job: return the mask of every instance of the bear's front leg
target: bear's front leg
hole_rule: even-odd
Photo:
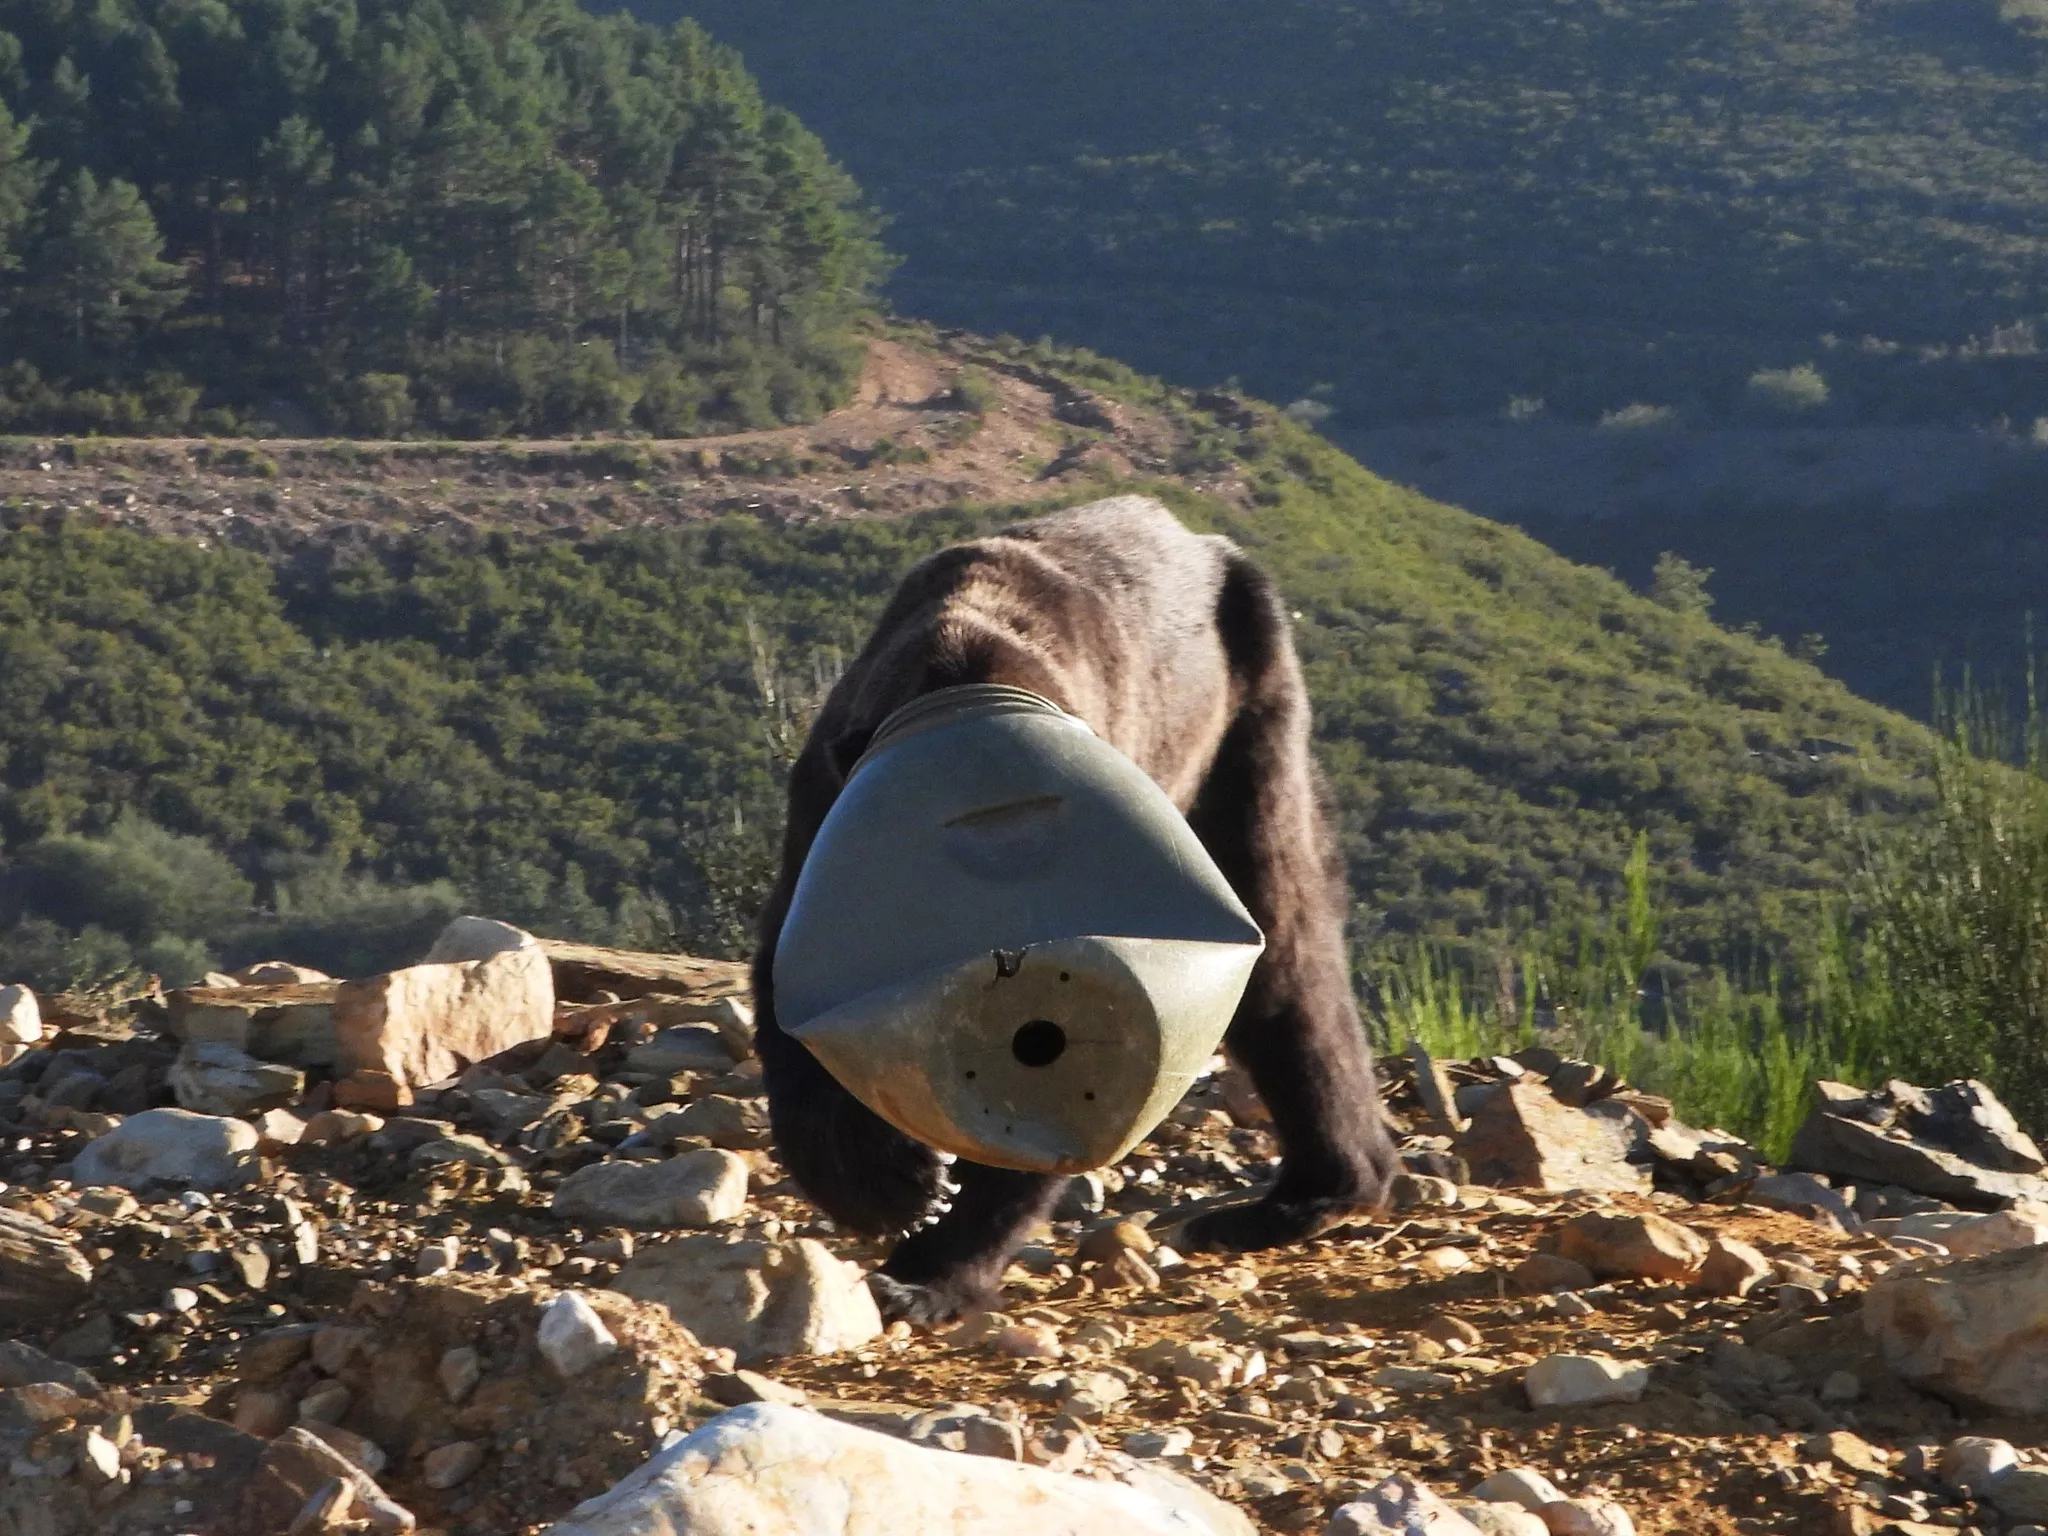
[[[971,1311],[997,1309],[1002,1280],[1012,1255],[1050,1214],[1068,1180],[1064,1176],[1024,1173],[956,1160],[949,1168],[955,1186],[947,1209],[935,1221],[905,1237],[869,1281],[886,1321],[900,1319],[928,1327],[948,1323]]]

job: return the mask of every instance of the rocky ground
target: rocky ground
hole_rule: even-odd
[[[490,530],[567,535],[676,525],[736,511],[787,522],[897,514],[956,503],[1023,503],[1106,479],[1171,473],[1200,489],[1235,498],[1244,493],[1227,456],[1200,453],[1197,439],[1248,419],[1244,402],[1219,394],[1189,397],[1188,412],[1135,408],[1080,389],[962,334],[907,331],[873,339],[855,401],[813,424],[676,442],[617,440],[479,444],[430,442],[11,439],[0,447],[0,521],[8,526],[76,516],[276,553],[403,532]]]
[[[1185,1531],[1496,1532],[1996,1532],[2035,1536],[2048,1520],[2048,1208],[2040,1154],[1981,1087],[1823,1089],[1787,1173],[1596,1068],[1536,1048],[1515,1059],[1438,1064],[1418,1051],[1386,1063],[1386,1102],[1405,1139],[1395,1208],[1290,1250],[1245,1256],[1174,1253],[1173,1224],[1190,1205],[1253,1196],[1276,1152],[1254,1094],[1221,1064],[1123,1165],[1076,1180],[1057,1219],[1007,1276],[1004,1310],[936,1334],[882,1324],[859,1276],[881,1253],[818,1218],[773,1160],[737,967],[547,944],[466,918],[415,968],[342,983],[281,965],[120,1003],[0,992],[0,1534],[429,1530],[490,1535],[547,1529],[693,1430],[777,1444],[821,1421],[744,1404],[797,1405],[915,1452],[901,1467],[855,1435],[874,1480],[964,1479],[987,1458],[1046,1469],[1090,1497],[1181,1501]],[[668,1531],[613,1502],[561,1532]],[[824,1478],[854,1455],[837,1441],[817,1453]]]

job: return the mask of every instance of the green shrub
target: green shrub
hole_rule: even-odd
[[[244,911],[218,935],[222,963],[235,968],[268,959],[279,959],[342,976],[369,975],[420,961],[446,923],[466,909],[462,895],[448,881],[390,885],[372,876],[320,865],[279,885],[273,910],[264,914]]]
[[[1759,370],[1751,374],[1747,382],[1747,395],[1751,402],[1771,412],[1794,415],[1815,410],[1828,404],[1829,390],[1825,378],[1810,362],[1792,368]]]
[[[528,473],[572,473],[592,479],[609,478],[640,480],[651,478],[660,472],[663,464],[643,442],[599,442],[554,449],[530,450],[518,456],[517,463]]]
[[[231,437],[241,435],[248,431],[248,426],[240,415],[231,408],[223,406],[213,406],[198,411],[193,419],[192,426],[194,431],[201,435],[209,437]]]
[[[405,374],[370,372],[349,380],[342,391],[342,416],[348,430],[373,438],[395,438],[403,436],[413,424],[415,413],[410,380]]]
[[[633,421],[658,437],[687,437],[699,431],[703,413],[711,397],[709,382],[702,374],[686,371],[672,360],[662,359],[649,368],[639,379],[639,397],[633,409]]]
[[[1704,616],[1711,610],[1713,599],[1707,588],[1707,583],[1714,573],[1711,569],[1695,565],[1673,552],[1665,551],[1658,556],[1654,566],[1649,596],[1653,602],[1674,612]]]
[[[535,429],[545,432],[612,431],[627,425],[638,393],[620,366],[610,343],[583,341],[558,352],[556,365],[548,370],[537,391]]]
[[[133,974],[137,968],[134,949],[124,938],[94,926],[76,934],[47,919],[29,916],[0,929],[0,976],[8,983],[20,982],[47,993],[90,989]]]
[[[1298,425],[1310,429],[1318,429],[1336,414],[1335,409],[1327,399],[1313,394],[1295,400],[1283,408],[1282,414]]]
[[[2038,758],[2024,770],[1985,760],[1956,745],[1943,752],[1936,771],[1937,801],[1931,814],[1870,843],[1859,892],[1867,907],[1876,964],[1886,984],[1885,1002],[1871,1026],[1883,1034],[1887,1063],[1894,1072],[1925,1082],[1975,1076],[1991,1084],[2028,1128],[2048,1133],[2048,787]]]
[[[216,968],[217,962],[206,944],[196,939],[172,935],[160,935],[135,949],[133,966],[144,973],[156,976],[167,987],[192,985]]]
[[[757,358],[749,356],[737,367],[722,372],[716,377],[709,414],[722,423],[738,429],[763,428],[779,424],[780,419],[767,371]]]
[[[1603,413],[1598,422],[1600,428],[1614,430],[1639,430],[1665,427],[1674,424],[1677,414],[1672,407],[1636,402],[1623,407]]]
[[[262,479],[277,478],[281,469],[275,458],[260,449],[246,446],[237,446],[224,451],[215,458],[215,466],[227,473]]]
[[[74,433],[88,435],[129,435],[185,432],[192,423],[202,391],[174,371],[154,369],[128,388],[78,386],[49,380],[28,360],[17,357],[0,369],[0,431]]]
[[[1719,1127],[1746,1138],[1772,1158],[1782,1158],[1809,1107],[1812,1081],[1820,1077],[1857,1077],[1882,1058],[1882,1042],[1871,1033],[1868,1000],[1841,971],[1814,961],[1796,972],[1774,969],[1756,977],[1734,963],[1684,966],[1659,956],[1661,916],[1653,891],[1648,841],[1639,837],[1625,867],[1621,895],[1578,919],[1525,925],[1518,939],[1501,946],[1456,946],[1437,941],[1392,942],[1363,979],[1362,990],[1381,1050],[1398,1051],[1415,1039],[1440,1058],[1508,1053],[1534,1043],[1601,1064],[1647,1091],[1671,1098],[1682,1120],[1702,1128]]]
[[[99,835],[61,835],[42,839],[25,849],[6,874],[6,902],[16,919],[32,916],[49,919],[74,932],[97,926],[139,945],[162,937],[197,938],[217,932],[249,909],[254,889],[229,858],[204,839],[170,832],[129,810]]]
[[[956,376],[945,397],[945,403],[951,408],[979,417],[985,416],[1000,403],[1000,395],[993,379],[985,369],[971,365],[962,368]]]

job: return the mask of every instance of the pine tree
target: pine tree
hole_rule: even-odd
[[[48,167],[29,155],[30,127],[18,123],[0,102],[0,275],[11,275],[22,266],[23,250]]]
[[[83,367],[96,351],[100,361],[125,349],[136,327],[159,319],[175,309],[184,297],[182,268],[161,261],[162,241],[152,215],[134,185],[118,178],[102,183],[81,167],[60,188],[49,211],[45,233],[37,254],[35,284],[43,311],[69,327],[76,363]]]
[[[365,399],[414,401],[420,428],[475,436],[617,425],[623,401],[652,400],[641,421],[668,430],[721,410],[735,424],[813,406],[842,382],[843,338],[885,269],[874,222],[846,177],[793,117],[766,107],[737,57],[687,22],[663,32],[622,15],[599,20],[568,0],[0,0],[0,87],[0,340],[65,390],[128,391],[166,368],[195,371],[214,397],[244,402],[294,394],[338,425],[366,418]],[[189,323],[160,324],[181,305],[188,271],[195,291]],[[770,374],[797,382],[771,402],[757,382]]]

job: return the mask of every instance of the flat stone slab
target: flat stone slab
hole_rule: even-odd
[[[1882,1276],[1864,1296],[1863,1321],[1888,1365],[1897,1375],[1928,1391],[1963,1404],[2025,1414],[2048,1413],[2048,1246],[2033,1246],[1945,1263],[1915,1261]]]
[[[675,1320],[708,1346],[733,1349],[742,1365],[782,1357],[826,1354],[861,1346],[882,1333],[881,1315],[857,1265],[838,1259],[813,1238],[776,1243],[703,1234],[642,1246],[627,1262],[612,1286],[620,1294],[666,1306]]]
[[[1816,1083],[1819,1102],[1793,1139],[1787,1167],[1867,1183],[1888,1184],[1982,1211],[2024,1200],[2048,1201],[2048,1178],[2041,1177],[2042,1156],[1986,1086],[1962,1080],[1931,1091],[1893,1082],[1868,1094],[1842,1083]]]
[[[749,987],[749,969],[744,963],[689,956],[630,951],[542,938],[537,943],[553,970],[556,996],[568,1001],[586,1001],[602,990],[626,1000],[657,994],[685,994],[707,1002],[726,996],[745,996]]]
[[[73,1235],[22,1212],[0,1208],[0,1315],[24,1318],[67,1311],[87,1300],[93,1270]]]
[[[1651,1177],[1649,1169],[1627,1161],[1635,1143],[1631,1126],[1618,1118],[1560,1104],[1542,1084],[1526,1080],[1505,1085],[1474,1108],[1469,1125],[1454,1144],[1454,1150],[1468,1162],[1474,1182],[1496,1187],[1559,1191],[1577,1189],[1648,1193]]]
[[[197,987],[172,990],[165,998],[168,1032],[181,1041],[224,1043],[258,1058],[301,1067],[330,1066],[338,1060],[333,1012],[339,981],[233,987]]]
[[[754,1536],[769,1532],[831,1531],[837,1536],[1238,1536],[1251,1536],[1249,1520],[1199,1489],[1152,1474],[1138,1487],[1067,1476],[988,1457],[925,1448],[789,1406],[761,1403],[733,1409],[667,1448],[627,1478],[548,1528],[550,1536]]]

